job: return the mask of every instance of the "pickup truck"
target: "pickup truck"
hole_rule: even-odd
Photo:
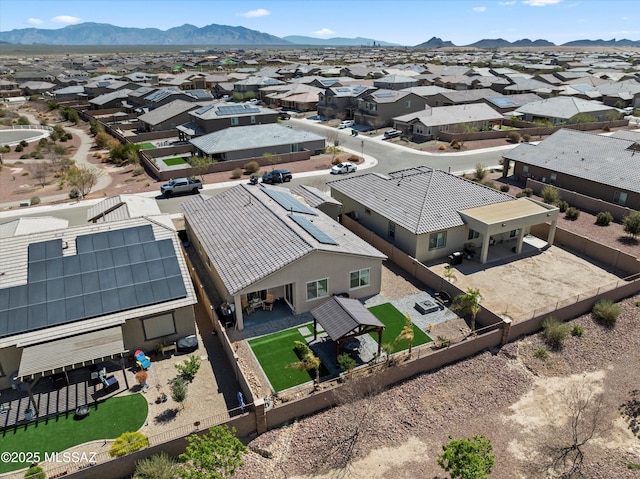
[[[185,194],[190,193],[197,194],[203,187],[201,180],[193,178],[178,178],[170,180],[170,182],[162,185],[160,189],[161,192],[166,198],[174,194]]]

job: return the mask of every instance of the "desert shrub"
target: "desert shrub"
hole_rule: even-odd
[[[243,167],[246,174],[252,174],[257,172],[260,168],[260,166],[257,161],[251,161],[247,163],[243,166]]]
[[[580,210],[574,207],[570,207],[566,210],[565,214],[565,218],[571,221],[573,221],[577,220],[580,215]]]
[[[144,169],[142,166],[138,166],[132,169],[132,175],[135,176],[139,176],[143,174],[144,173]]]
[[[40,204],[41,200],[39,197],[35,196],[30,199],[30,203],[31,205],[35,205]]]
[[[475,164],[474,174],[474,179],[478,181],[484,181],[488,173],[488,171],[484,165],[480,163]]]
[[[200,367],[200,358],[195,355],[190,355],[189,358],[184,360],[182,364],[175,364],[176,369],[177,369],[179,374],[184,380],[188,381],[192,381],[198,371]]]
[[[19,144],[24,147],[27,147],[28,146],[28,142],[24,140],[21,140]]]
[[[584,328],[576,324],[577,325],[574,325],[571,332],[572,336],[579,337],[581,337],[584,333]]]
[[[525,193],[521,191],[522,192],[520,192],[515,195],[517,199],[518,198],[526,197]]]
[[[14,150],[16,152],[21,152],[25,149],[24,148],[21,144],[20,144],[16,145],[16,146]]]
[[[567,201],[561,200],[563,201],[559,201],[557,205],[561,213],[565,213],[566,211],[569,207],[569,205]]]
[[[500,191],[503,192],[508,192],[510,190],[510,186],[505,184],[504,184],[500,186]]]
[[[337,358],[337,362],[340,369],[346,372],[350,371],[356,366],[356,362],[350,355],[346,353],[341,353]]]
[[[29,468],[25,473],[24,477],[30,479],[46,479],[46,474],[41,466],[37,465],[34,465]]]
[[[613,326],[621,312],[621,309],[619,305],[607,299],[600,299],[593,305],[592,313],[595,319],[606,326]]]
[[[2,145],[4,146],[0,147],[0,153],[6,153],[10,152],[10,147],[7,145]]]
[[[363,158],[359,156],[351,154],[346,160],[355,164],[359,163]]]
[[[607,226],[613,221],[613,217],[611,213],[607,212],[599,212],[596,217],[596,221],[595,224],[601,226]]]
[[[640,211],[636,211],[626,216],[623,220],[623,230],[628,234],[634,238],[640,237]]]
[[[498,188],[494,182],[492,181],[482,181],[481,184],[483,185],[497,190]]]
[[[455,149],[459,149],[461,148],[461,144],[456,140],[453,140],[450,144],[451,147]]]
[[[144,434],[137,432],[126,432],[116,438],[109,451],[109,455],[112,457],[119,457],[138,450],[149,445],[149,440]]]
[[[515,143],[519,143],[521,138],[520,134],[519,133],[515,131],[511,131],[508,135],[507,137],[511,142]]]
[[[443,151],[447,149],[445,148],[447,148],[445,144],[441,144],[438,148],[438,150]]]
[[[546,348],[543,347],[538,349],[534,352],[534,357],[535,357],[544,361],[544,360],[548,359],[548,352]]]
[[[28,159],[32,157],[28,154],[22,154],[20,157],[20,159]]]
[[[28,171],[23,171],[21,175],[22,176],[29,176],[30,172]]]
[[[240,178],[242,176],[243,170],[240,168],[236,168],[232,171],[231,176],[231,178],[236,179]]]
[[[526,197],[531,197],[533,194],[533,190],[530,188],[524,188],[522,191]]]
[[[541,196],[544,202],[548,204],[557,204],[560,200],[560,195],[557,189],[549,185],[548,185],[543,188],[541,192]]]
[[[529,142],[531,138],[531,135],[527,134],[524,134],[522,137],[524,142]]]
[[[562,344],[569,334],[569,326],[552,316],[548,316],[542,323],[544,335],[548,344],[553,348],[559,348]]]

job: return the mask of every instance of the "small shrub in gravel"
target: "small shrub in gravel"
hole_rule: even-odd
[[[576,208],[574,207],[570,207],[566,210],[565,214],[565,218],[571,221],[573,221],[577,220],[580,215],[580,211]]]
[[[30,199],[30,204],[32,205],[36,205],[40,203],[41,201],[39,197],[35,196]]]
[[[524,188],[522,191],[526,197],[531,197],[533,194],[533,190],[530,188]]]
[[[596,220],[595,224],[601,226],[609,226],[612,220],[613,222],[613,217],[611,213],[607,212],[599,212],[596,217]]]
[[[534,352],[534,357],[536,358],[544,361],[544,360],[548,359],[548,352],[546,348],[543,347],[538,349]]]
[[[510,188],[510,186],[508,185],[501,185],[500,187],[500,191],[503,192],[508,192]]]
[[[236,168],[232,171],[231,176],[232,179],[237,179],[241,177],[242,175],[242,169],[240,168]]]
[[[548,316],[543,322],[543,333],[547,342],[552,348],[556,349],[560,348],[562,344],[569,334],[569,326],[552,316]]]
[[[584,333],[584,328],[578,325],[574,325],[571,332],[572,336],[579,337],[581,337]]]
[[[555,188],[549,185],[548,185],[543,188],[541,192],[541,196],[544,202],[548,204],[557,204],[560,200],[560,196],[559,191]]]
[[[558,202],[558,205],[559,211],[564,214],[569,207],[569,205],[567,201],[561,200],[563,201]]]
[[[524,141],[525,142],[529,142],[531,138],[531,135],[527,134],[524,134],[522,137]]]
[[[607,299],[600,299],[593,305],[592,313],[596,320],[606,326],[610,327],[614,326],[618,317],[621,313],[621,309],[619,305]]]
[[[516,194],[516,198],[519,198],[526,197],[526,194],[525,193],[521,191],[522,192],[520,192]]]
[[[244,169],[246,174],[251,174],[255,173],[259,171],[260,167],[259,163],[256,161],[250,161],[243,166]]]
[[[520,134],[517,132],[513,131],[509,133],[507,137],[513,143],[519,143],[521,138]]]

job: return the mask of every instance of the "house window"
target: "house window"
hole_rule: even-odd
[[[527,165],[523,165],[522,169],[522,173],[525,175],[529,173],[529,166]]]
[[[238,126],[239,124],[239,119],[238,117],[235,117],[231,118],[231,125],[234,126]]]
[[[1,363],[0,364],[0,377],[4,377],[5,375],[4,370]]]
[[[416,134],[420,134],[420,135],[424,133],[424,126],[422,125],[415,125],[414,127],[414,131]]]
[[[519,234],[519,230],[517,229],[515,230],[511,230],[509,236],[510,238],[514,238],[515,237]]]
[[[470,229],[469,232],[468,236],[468,240],[477,239],[479,236],[479,232],[478,232],[474,230]]]
[[[365,287],[370,284],[370,269],[368,268],[358,271],[350,272],[350,289],[355,289]]]
[[[406,108],[411,108],[411,102],[412,101],[408,100],[406,102]]]
[[[256,122],[256,117],[253,115],[251,115],[250,120],[251,124],[255,124]]]
[[[389,238],[394,239],[395,239],[395,234],[396,226],[394,222],[389,222],[388,227],[388,234]]]
[[[176,332],[175,324],[173,314],[167,314],[144,319],[142,321],[145,336],[145,340],[150,340],[175,334]]]
[[[550,177],[549,182],[551,184],[555,184],[557,179],[557,174],[555,173],[550,173]]]
[[[442,248],[446,246],[446,231],[441,231],[443,232],[434,233],[430,235],[429,240],[429,250],[438,249]]]
[[[328,278],[319,280],[306,283],[307,295],[307,301],[308,301],[328,296]]]
[[[624,206],[626,203],[627,197],[627,193],[625,192],[615,191],[614,193],[613,202],[619,205]]]

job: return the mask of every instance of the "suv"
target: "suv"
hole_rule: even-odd
[[[354,126],[355,124],[355,122],[351,120],[344,120],[338,125],[338,129],[350,128]]]
[[[391,129],[384,132],[384,138],[387,139],[397,137],[401,135],[403,133],[399,130],[393,129]]]
[[[285,169],[276,169],[266,173],[262,177],[262,182],[265,183],[272,184],[277,183],[281,183],[291,181],[292,175],[290,171]]]

